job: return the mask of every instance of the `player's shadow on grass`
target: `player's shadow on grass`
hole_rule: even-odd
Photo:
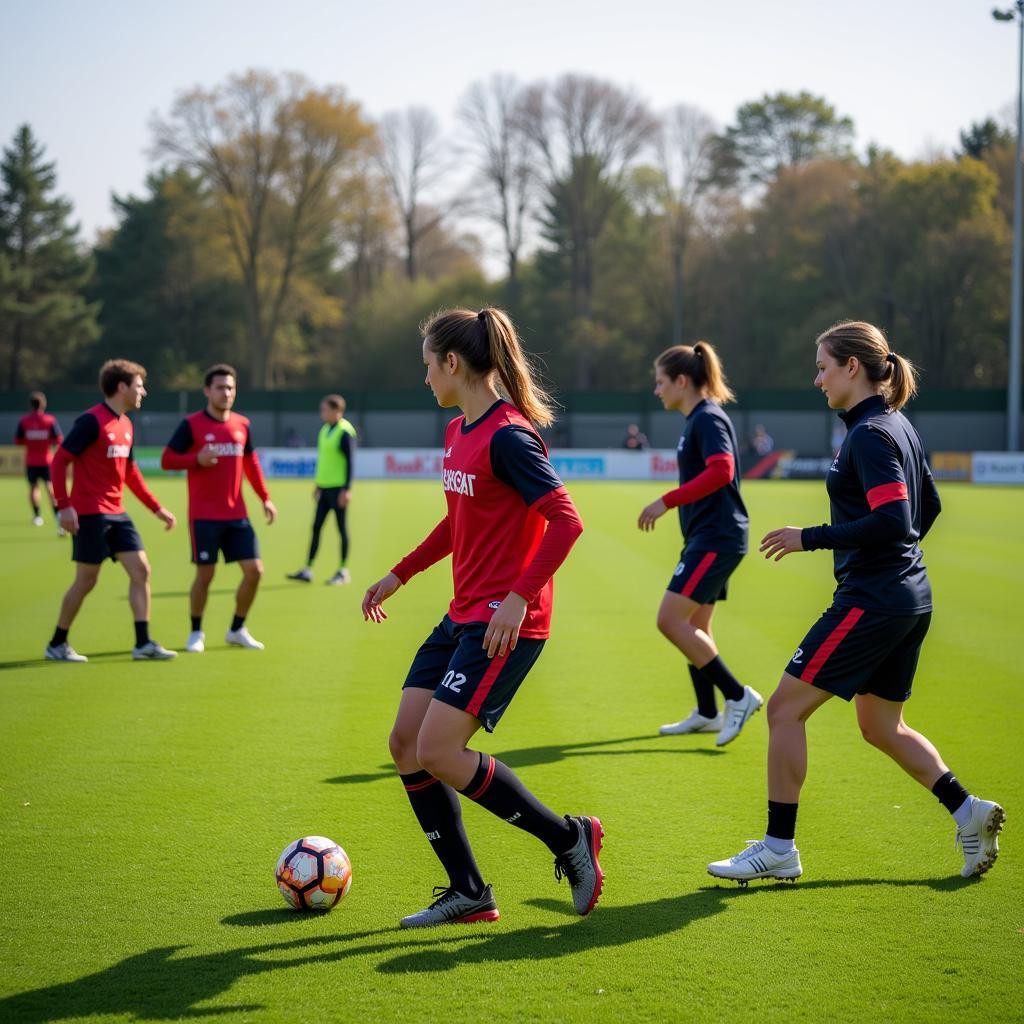
[[[163,598],[189,598],[192,591],[154,591],[151,595],[152,599]],[[259,589],[260,593],[266,591],[295,589],[294,584],[284,583],[269,583],[261,582]],[[234,594],[237,589],[237,585],[212,588],[208,592],[212,595],[223,595]]]
[[[502,752],[496,750],[493,755],[511,768],[516,769],[555,763],[571,758],[593,756],[628,756],[638,754],[693,754],[715,757],[725,754],[721,749],[703,746],[674,746],[649,735],[516,749]],[[393,765],[383,764],[378,772],[349,774],[326,779],[324,783],[337,785],[362,783],[395,778],[395,769]],[[608,749],[640,742],[655,744],[639,748],[625,749]]]
[[[0,661],[0,671],[49,664],[54,664],[51,660],[44,657],[39,658],[7,661]],[[130,649],[125,648],[115,651],[93,652],[85,652],[90,661],[112,658],[126,657],[130,655]]]
[[[924,887],[943,892],[954,892],[966,883],[955,878],[908,880],[876,879],[822,880],[795,885],[764,884],[744,890],[727,884],[625,906],[600,907],[587,921],[580,921],[564,902],[542,899],[529,901],[532,906],[560,915],[554,922],[512,930],[484,925],[477,931],[458,928],[411,934],[390,927],[338,936],[315,936],[203,954],[179,955],[188,947],[167,945],[132,956],[102,970],[70,982],[32,990],[0,999],[0,1019],[32,1024],[99,1015],[128,1015],[138,1020],[185,1019],[263,1010],[259,1004],[204,1007],[200,1005],[218,998],[243,979],[293,967],[336,963],[348,958],[395,954],[377,964],[376,971],[386,974],[446,972],[460,965],[546,960],[598,949],[610,949],[683,931],[690,923],[718,914],[735,899],[788,899],[808,890],[879,886]],[[234,924],[250,918],[253,925],[266,923],[266,910],[233,917]],[[357,984],[355,973],[348,975],[348,985]]]

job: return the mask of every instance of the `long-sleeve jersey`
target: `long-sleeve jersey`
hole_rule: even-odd
[[[703,398],[690,412],[677,448],[680,486],[662,496],[667,508],[678,507],[680,524],[687,549],[746,554],[749,520],[740,492],[736,436],[731,420],[717,403]]]
[[[187,471],[189,502],[189,520],[233,520],[246,518],[247,514],[242,488],[243,474],[261,501],[267,501],[269,494],[257,454],[251,443],[249,419],[231,411],[226,420],[219,420],[204,409],[183,419],[162,453],[161,464],[164,469]],[[208,466],[199,465],[198,453],[209,445],[218,461]]]
[[[570,498],[547,457],[546,449],[530,422],[509,403],[499,400],[485,414],[469,425],[462,416],[451,422],[446,431],[442,478],[448,513],[420,546],[392,569],[403,582],[451,553],[454,591],[448,614],[457,623],[487,621],[511,591],[526,599],[527,611],[519,634],[525,638],[544,638],[549,635],[554,574],[581,533],[582,524]]]
[[[73,507],[79,515],[124,513],[123,492],[125,484],[150,511],[159,511],[160,503],[148,489],[134,459],[132,423],[128,416],[115,413],[105,402],[101,402],[78,417],[55,455],[52,466],[52,485],[58,508]],[[71,495],[67,494],[66,471],[72,463],[74,467]]]
[[[903,615],[918,614],[932,610],[931,589],[919,544],[941,510],[940,500],[916,430],[901,413],[887,409],[882,396],[872,396],[840,416],[848,431],[825,480],[831,508],[831,523],[802,530],[803,549],[833,548],[836,582],[835,603]]]
[[[26,447],[25,463],[27,467],[45,467],[51,464],[53,456],[52,449],[60,444],[63,439],[61,428],[55,416],[44,412],[34,411],[20,418],[16,431],[15,443]]]

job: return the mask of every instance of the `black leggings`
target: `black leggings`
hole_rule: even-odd
[[[333,510],[336,520],[341,541],[341,563],[343,567],[347,563],[349,544],[346,523],[346,508],[338,506],[338,498],[341,488],[326,488],[321,490],[316,509],[307,564],[312,565],[319,547],[320,533],[329,513]]]

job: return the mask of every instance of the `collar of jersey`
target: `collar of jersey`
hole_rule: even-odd
[[[465,421],[461,424],[460,429],[461,433],[465,434],[470,432],[475,429],[486,420],[500,407],[506,403],[504,399],[500,398],[490,407],[476,420],[471,424],[466,424]]]
[[[859,403],[851,409],[839,413],[839,417],[849,427],[861,419],[885,410],[885,398],[880,395],[872,395]]]
[[[701,398],[695,406],[691,410],[687,418],[688,419],[692,417],[696,413],[704,406],[708,404],[709,400],[706,398]]]
[[[119,419],[120,415],[111,408],[105,400],[101,402],[101,405],[105,407],[115,419]]]
[[[209,413],[208,409],[204,407],[202,410],[203,414],[213,422],[223,425],[229,422],[231,415],[231,411],[229,411],[228,418],[224,420],[221,420]]]

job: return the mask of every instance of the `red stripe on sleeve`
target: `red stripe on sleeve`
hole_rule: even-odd
[[[860,619],[864,612],[862,608],[851,608],[844,618],[819,647],[804,671],[800,677],[803,682],[812,683],[818,673],[843,640]]]
[[[894,482],[874,487],[867,491],[866,497],[872,511],[883,505],[896,501],[908,501],[908,492],[906,484],[901,482]]]

